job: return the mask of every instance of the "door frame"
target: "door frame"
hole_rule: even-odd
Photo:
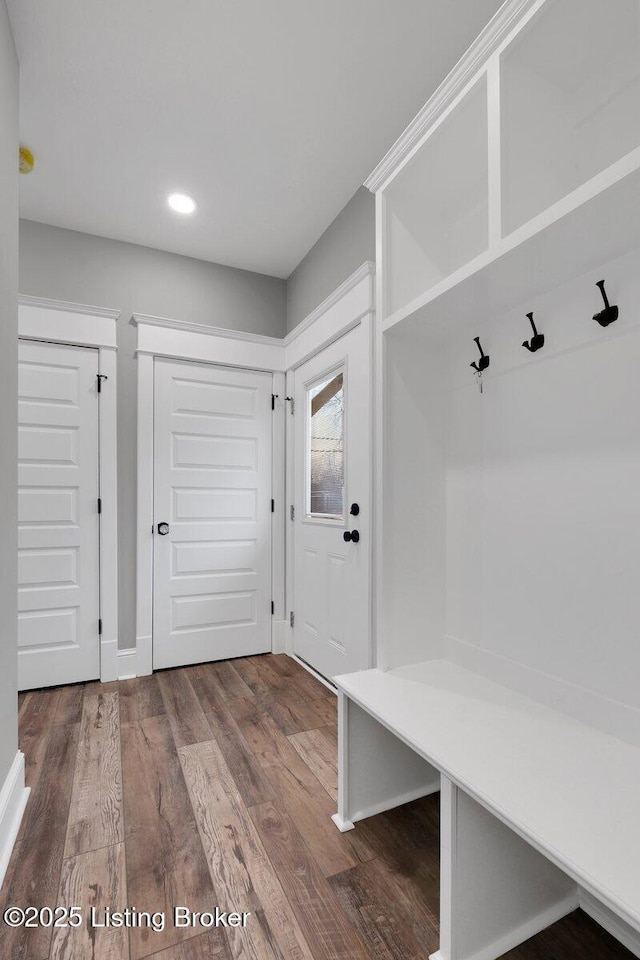
[[[284,419],[285,391],[283,340],[143,314],[133,314],[132,321],[137,327],[138,403],[137,416],[137,516],[136,649],[130,652],[127,676],[150,675],[153,668],[153,539],[154,445],[154,371],[156,358],[179,360],[273,374],[274,411],[272,437],[272,493],[275,505],[271,516],[272,556],[272,588],[274,607],[271,623],[272,651],[284,651],[283,633],[285,600],[284,565],[284,471],[285,437]]]
[[[18,300],[19,308],[18,337],[24,340],[98,349],[98,374],[107,379],[101,380],[98,421],[98,448],[99,452],[98,475],[102,510],[99,519],[99,596],[102,631],[100,638],[100,681],[107,682],[118,679],[118,583],[117,492],[117,416],[116,323],[120,315],[120,311],[68,302],[20,295]]]
[[[371,514],[366,522],[358,523],[364,532],[369,555],[370,573],[368,615],[369,651],[369,666],[375,665],[375,652],[373,612],[373,586],[375,582],[374,517],[376,497],[374,465],[375,451],[374,415],[375,393],[375,262],[366,261],[295,329],[297,339],[289,343],[287,351],[286,392],[292,398],[295,394],[295,371],[360,324],[366,327],[371,368],[370,385],[370,413],[371,459],[369,465],[371,485]],[[288,522],[286,537],[286,583],[287,613],[285,639],[285,652],[315,674],[326,686],[326,681],[307,664],[300,661],[294,652],[294,632],[289,622],[294,606],[294,585],[295,551],[293,523]],[[295,432],[293,418],[287,415],[286,438],[286,468],[287,514],[294,499],[295,479]]]

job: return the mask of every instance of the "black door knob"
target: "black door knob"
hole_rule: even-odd
[[[343,537],[344,541],[349,542],[358,543],[360,538],[359,530],[354,530],[352,531],[344,531]]]
[[[157,526],[157,530],[158,534],[162,536],[166,536],[169,532],[169,524],[166,522],[160,522]]]
[[[360,511],[360,509],[359,504],[355,502],[351,504],[350,511],[350,515],[354,516],[358,516]]]

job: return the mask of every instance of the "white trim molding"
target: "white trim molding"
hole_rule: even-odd
[[[20,294],[18,298],[19,305],[30,306],[85,315],[115,320],[119,319],[121,315],[121,311],[116,309],[81,304],[73,302],[52,299]]]
[[[348,277],[308,315],[285,336],[283,345],[288,346],[314,324],[364,279],[375,275],[375,265],[373,261],[367,260]]]
[[[134,314],[131,319],[138,329],[136,356],[146,355],[211,363],[271,372],[284,371],[284,354],[282,340],[200,324],[139,314]]]
[[[374,261],[366,261],[352,274],[304,320],[288,334],[284,341],[286,370],[290,371],[296,368],[373,314],[375,299],[375,281],[376,269]]]
[[[523,16],[539,0],[508,0],[501,7],[422,108],[411,123],[364,182],[364,186],[372,192],[376,192],[383,187],[432,125],[443,114],[478,71],[483,68],[490,56],[496,51]]]
[[[25,296],[19,297],[19,338],[98,348],[98,371],[103,376],[99,407],[99,493],[102,503],[100,523],[100,614],[102,621],[102,635],[100,647],[100,679],[105,682],[117,679],[118,608],[117,561],[117,409],[116,322],[121,314],[117,311]]]
[[[117,676],[118,680],[126,680],[136,678],[138,674],[137,665],[137,660],[138,652],[136,648],[128,648],[117,651]]]
[[[15,842],[19,831],[30,790],[25,784],[25,769],[24,754],[19,750],[15,756],[4,782],[0,790],[0,888],[5,877]]]
[[[138,313],[133,313],[132,320],[137,326],[144,325],[169,329],[176,329],[186,332],[190,332],[202,335],[269,345],[281,345],[281,339],[245,331],[186,321]]]

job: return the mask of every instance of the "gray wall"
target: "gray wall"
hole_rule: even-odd
[[[285,281],[138,246],[27,221],[20,221],[20,293],[119,309],[123,313],[118,323],[119,629],[119,648],[135,647],[135,547],[136,397],[137,382],[135,357],[136,329],[129,322],[132,313],[144,313],[281,337],[285,331]]]
[[[375,203],[373,195],[365,188],[361,187],[299,264],[287,280],[286,324],[288,333],[299,323],[366,260],[375,260]]]
[[[17,527],[16,492],[17,468],[17,294],[18,272],[18,67],[5,1],[0,0],[0,497],[2,524],[0,546],[0,789],[17,752],[17,639],[16,635],[17,559],[16,531]]]

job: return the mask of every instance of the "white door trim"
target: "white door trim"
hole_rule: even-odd
[[[272,486],[275,508],[272,518],[272,565],[274,612],[272,619],[272,649],[276,652],[283,649],[284,583],[284,471],[276,467],[284,462],[284,402],[283,346],[280,340],[194,324],[135,314],[132,319],[138,330],[137,360],[138,364],[137,459],[137,539],[136,648],[135,669],[138,676],[152,674],[153,586],[153,498],[154,452],[153,448],[154,358],[158,357],[270,372],[274,375],[275,409],[282,415],[274,417],[273,442],[273,471]]]
[[[374,341],[375,317],[375,263],[367,261],[292,332],[301,332],[287,344],[286,394],[293,397],[295,391],[294,370],[361,323],[367,326],[373,385],[375,372]],[[294,566],[294,524],[286,523],[286,555],[288,559],[286,570],[286,607],[284,649],[290,656],[294,656],[294,632],[290,625],[289,614],[293,608],[294,594],[293,570]],[[294,447],[295,433],[292,418],[288,416],[286,428],[286,487],[289,492],[294,490],[295,476]],[[372,593],[375,574],[374,528],[370,517],[365,535],[370,554],[371,588]],[[372,388],[370,399],[370,422],[372,459],[375,451],[374,418],[374,397]],[[375,666],[373,625],[371,621],[369,627],[371,664]],[[376,495],[372,460],[370,467],[372,482],[371,492],[373,513]],[[369,616],[372,622],[371,598]]]
[[[277,653],[292,649],[288,621],[286,557],[290,555],[289,533],[285,533],[287,506],[285,487],[289,477],[285,446],[291,443],[288,420],[284,424],[285,397],[289,392],[284,373],[293,369],[361,321],[372,323],[373,313],[375,265],[368,260],[285,338],[281,339],[150,315],[134,314],[131,321],[137,326],[138,396],[137,419],[137,514],[136,657],[128,657],[127,676],[135,663],[136,676],[152,673],[153,543],[153,433],[154,357],[201,362],[274,373],[275,410],[282,414],[274,418],[273,445],[273,494],[275,502],[272,531],[272,557],[274,608],[272,623],[272,650]]]
[[[99,408],[99,484],[102,507],[100,526],[100,603],[102,626],[100,649],[100,678],[103,683],[118,679],[117,655],[118,641],[117,534],[117,423],[116,322],[120,315],[120,311],[33,297],[19,296],[19,338],[23,339],[98,348],[98,371],[103,377]]]

